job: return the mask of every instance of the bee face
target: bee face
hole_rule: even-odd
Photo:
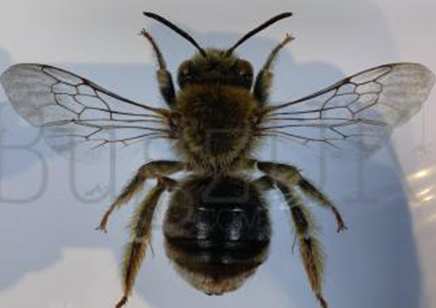
[[[178,72],[178,82],[181,89],[183,89],[189,85],[208,84],[212,83],[217,84],[231,85],[249,89],[251,88],[253,81],[253,69],[251,65],[248,61],[239,58],[232,54],[228,54],[226,51],[214,49],[207,49],[204,55],[200,53],[196,55],[190,60],[183,62],[180,66]]]

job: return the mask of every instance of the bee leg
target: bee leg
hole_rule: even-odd
[[[273,74],[271,71],[271,67],[279,52],[287,43],[291,42],[294,38],[288,34],[285,39],[272,50],[263,67],[259,72],[256,77],[255,86],[254,84],[253,94],[261,106],[267,105],[269,97],[269,93],[272,82]]]
[[[154,51],[159,67],[156,73],[159,86],[161,94],[166,103],[170,106],[174,105],[175,99],[175,92],[173,80],[170,72],[167,70],[166,63],[160,50],[156,42],[150,34],[144,29],[142,29],[140,35],[144,38],[150,42]]]
[[[315,224],[308,209],[304,205],[299,197],[292,188],[280,181],[275,179],[267,175],[261,177],[253,182],[255,184],[263,191],[269,190],[273,188],[278,188],[284,196],[287,204],[291,213],[292,219],[298,242],[300,253],[309,282],[314,293],[322,308],[327,308],[328,305],[322,294],[322,283],[324,267],[322,248],[315,236]]]
[[[292,187],[285,183],[268,175],[265,175],[251,182],[258,187],[262,191],[267,191],[275,188],[279,189],[284,196],[292,217],[293,222],[300,253],[309,282],[314,293],[322,308],[327,308],[328,305],[322,294],[322,284],[324,268],[323,254],[321,246],[316,237],[316,228],[315,223],[308,208],[304,204]]]
[[[129,226],[131,236],[131,240],[125,247],[122,270],[123,284],[123,296],[116,306],[116,308],[120,308],[126,304],[129,296],[131,295],[135,280],[137,276],[138,272],[146,253],[147,246],[150,242],[152,233],[152,223],[154,214],[160,197],[165,190],[171,191],[177,183],[175,180],[161,176],[158,180],[158,184],[148,193],[135,212]]]
[[[260,191],[265,192],[276,188],[276,181],[269,176],[267,175],[263,176],[262,176],[252,182]]]
[[[161,176],[169,175],[185,169],[186,169],[185,164],[181,162],[173,161],[152,161],[142,166],[124,188],[119,196],[118,196],[105,213],[99,225],[96,229],[102,231],[107,232],[106,227],[110,216],[114,210],[119,208],[128,202],[137,194],[142,190],[147,179],[157,178]]]
[[[289,165],[267,162],[258,162],[257,167],[259,170],[284,183],[290,187],[296,187],[301,190],[302,193],[317,204],[331,211],[334,215],[336,220],[337,230],[338,232],[346,230],[347,228],[341,215],[331,201],[325,195],[306,179],[301,174],[295,167]]]
[[[338,232],[344,231],[348,229],[343,220],[341,215],[332,202],[309,181],[300,175],[300,181],[298,182],[298,186],[307,197],[315,202],[320,205],[332,211],[335,216],[337,227]]]
[[[316,229],[312,218],[308,209],[303,205],[302,201],[294,191],[285,185],[279,183],[278,187],[285,197],[287,203],[291,212],[293,222],[302,261],[312,289],[322,308],[326,308],[329,306],[323,296],[322,288],[322,284],[324,269],[324,261],[322,248],[316,237]]]

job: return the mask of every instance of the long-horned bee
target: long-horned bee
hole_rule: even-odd
[[[254,154],[262,140],[268,137],[278,137],[305,145],[319,144],[338,149],[346,147],[368,155],[378,149],[396,126],[404,123],[420,110],[434,83],[434,73],[419,63],[391,63],[360,72],[306,97],[281,104],[270,104],[269,99],[273,76],[273,64],[280,52],[294,38],[288,35],[272,50],[261,69],[255,74],[250,62],[236,55],[235,50],[251,37],[273,24],[293,14],[289,13],[279,14],[250,31],[228,49],[204,49],[187,33],[160,15],[146,11],[144,15],[163,24],[192,44],[198,52],[180,65],[177,74],[177,88],[158,45],[149,32],[142,30],[141,35],[150,43],[156,57],[158,66],[156,77],[166,108],[157,108],[129,100],[107,90],[84,78],[59,68],[40,64],[20,64],[12,66],[1,77],[1,82],[15,110],[33,126],[41,127],[47,142],[56,150],[62,152],[84,148],[94,151],[116,145],[126,146],[156,137],[171,141],[180,161],[152,161],[141,166],[103,216],[98,229],[105,232],[110,215],[140,193],[146,181],[154,179],[156,183],[138,206],[130,225],[131,239],[125,249],[122,272],[123,294],[116,307],[121,308],[131,295],[136,277],[150,241],[154,214],[163,193],[170,192],[169,206],[164,219],[163,229],[166,253],[184,279],[196,288],[208,294],[221,294],[238,289],[268,257],[271,227],[265,191],[276,189],[283,195],[293,222],[296,240],[310,285],[316,298],[324,308],[328,306],[323,293],[323,254],[305,198],[333,212],[338,232],[347,229],[344,220],[330,199],[292,165],[260,160]],[[180,181],[170,177],[177,172],[186,172]],[[253,171],[263,173],[256,179]]]

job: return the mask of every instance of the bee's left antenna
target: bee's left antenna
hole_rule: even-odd
[[[151,18],[163,24],[174,31],[181,36],[187,40],[198,49],[198,50],[205,58],[207,55],[204,49],[195,41],[193,37],[189,35],[189,34],[172,23],[166,19],[159,15],[151,12],[143,12],[143,14],[147,17]]]
[[[281,20],[289,17],[292,16],[292,12],[285,12],[271,18],[257,27],[247,33],[230,48],[226,51],[226,54],[229,55],[238,47],[247,40],[256,34],[270,26],[275,23]]]

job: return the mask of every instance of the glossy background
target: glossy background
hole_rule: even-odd
[[[136,35],[144,24],[157,37],[172,70],[194,50],[178,37],[155,23],[146,21],[141,14],[144,9],[161,13],[186,29],[205,45],[227,46],[252,27],[281,11],[292,10],[296,17],[276,25],[240,48],[240,54],[251,59],[258,68],[271,49],[288,31],[298,37],[277,62],[275,93],[273,99],[278,102],[296,98],[328,85],[345,76],[386,62],[405,61],[421,62],[436,72],[435,2],[430,0],[407,1],[385,0],[374,1],[348,0],[312,1],[172,1],[94,1],[17,0],[0,2],[0,71],[17,62],[38,62],[55,64],[79,73],[120,94],[148,104],[160,104],[153,76],[154,66],[149,47]],[[157,145],[117,161],[115,172],[106,161],[96,165],[75,166],[52,152],[38,137],[38,132],[20,119],[7,104],[2,104],[0,111],[1,122],[0,251],[0,307],[69,308],[112,307],[121,295],[118,266],[126,236],[125,228],[133,205],[114,215],[106,235],[93,230],[113,196],[144,159],[172,158],[167,148]],[[436,111],[436,90],[422,109],[409,123],[396,130],[391,140],[382,150],[365,162],[344,162],[281,144],[265,147],[258,155],[264,159],[275,159],[297,165],[338,204],[350,228],[345,234],[337,235],[329,213],[313,208],[323,229],[321,238],[327,254],[325,294],[332,307],[394,307],[401,308],[436,306],[436,275],[434,266],[436,255],[436,141],[434,136]],[[251,280],[237,292],[221,297],[208,297],[193,289],[174,273],[162,248],[158,221],[153,242],[155,255],[145,262],[128,307],[266,307],[316,307],[297,254],[292,254],[292,234],[280,198],[270,195],[274,225],[274,235],[270,257]],[[5,101],[4,93],[0,90],[0,100]]]

